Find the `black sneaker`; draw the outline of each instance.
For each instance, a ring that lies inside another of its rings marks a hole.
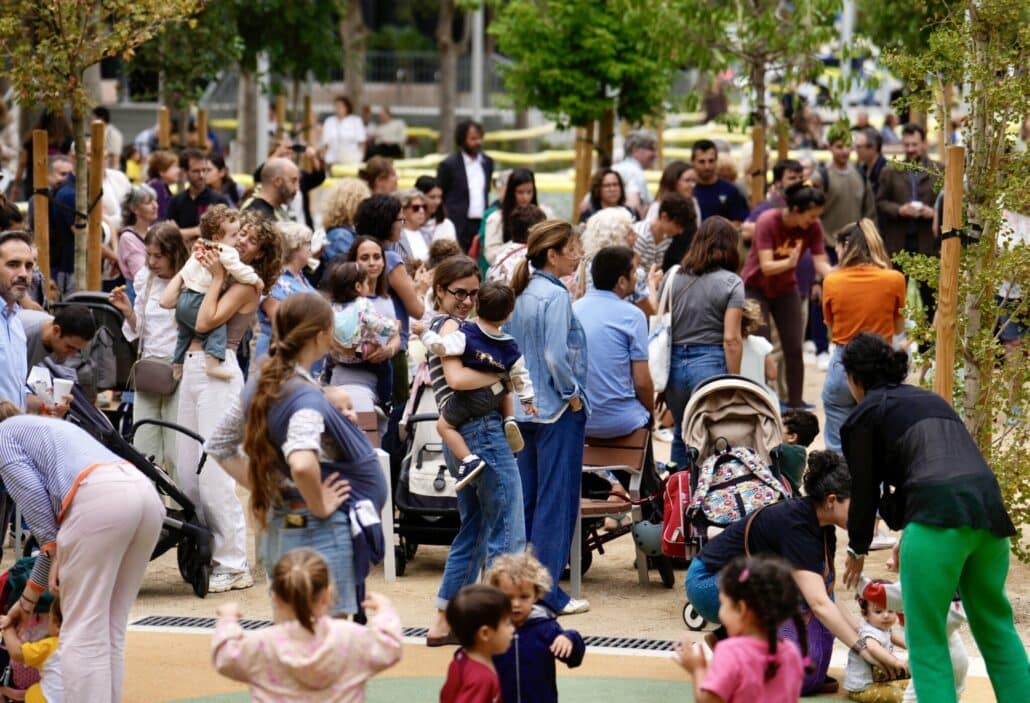
[[[456,490],[461,490],[467,485],[486,467],[486,463],[480,458],[474,456],[468,460],[461,463],[458,468],[456,477],[457,481],[455,485]]]

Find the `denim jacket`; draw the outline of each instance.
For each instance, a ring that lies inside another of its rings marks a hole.
[[[535,402],[538,414],[535,418],[524,413],[520,403],[516,403],[517,420],[524,421],[550,422],[556,420],[564,410],[570,398],[578,396],[583,401],[583,411],[589,414],[589,406],[585,391],[587,372],[587,358],[586,339],[583,327],[573,313],[570,294],[558,278],[544,271],[537,270],[532,274],[528,286],[517,299],[514,313],[504,329],[515,338],[522,352],[536,392]]]

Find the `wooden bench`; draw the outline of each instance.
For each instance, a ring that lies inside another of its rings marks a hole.
[[[586,438],[583,457],[583,472],[624,471],[630,474],[629,494],[630,500],[639,501],[642,474],[652,436],[648,428],[641,428],[628,435],[615,438]],[[627,500],[594,499],[582,498],[580,502],[580,514],[576,521],[570,556],[570,589],[572,598],[579,598],[581,593],[583,536],[582,531],[583,518],[602,517],[630,512],[635,523],[642,519],[640,507]],[[639,583],[646,586],[649,581],[646,555],[636,546],[636,557]]]

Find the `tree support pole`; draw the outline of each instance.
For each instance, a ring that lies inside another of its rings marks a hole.
[[[93,291],[100,291],[102,287],[101,282],[102,242],[101,229],[103,208],[101,202],[105,165],[104,161],[105,149],[104,139],[105,133],[105,125],[102,121],[96,120],[91,123],[91,133],[88,198],[87,241],[87,289]]]
[[[49,296],[51,275],[50,250],[49,199],[44,193],[48,190],[48,133],[44,130],[32,130],[33,187],[36,192],[33,196],[33,219],[34,241],[38,251],[38,266],[44,278],[44,296]]]
[[[941,231],[942,241],[940,262],[939,299],[935,322],[936,334],[936,372],[934,376],[934,391],[950,404],[953,400],[953,373],[955,353],[957,309],[961,244],[963,179],[964,169],[964,147],[948,145],[946,155],[943,221]]]

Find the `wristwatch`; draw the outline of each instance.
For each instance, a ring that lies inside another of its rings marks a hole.
[[[849,557],[857,560],[864,559],[866,555],[864,554],[858,554],[854,549],[849,546],[846,551]]]
[[[868,649],[868,645],[865,638],[860,637],[856,642],[851,648],[856,654],[860,654],[864,650]]]

